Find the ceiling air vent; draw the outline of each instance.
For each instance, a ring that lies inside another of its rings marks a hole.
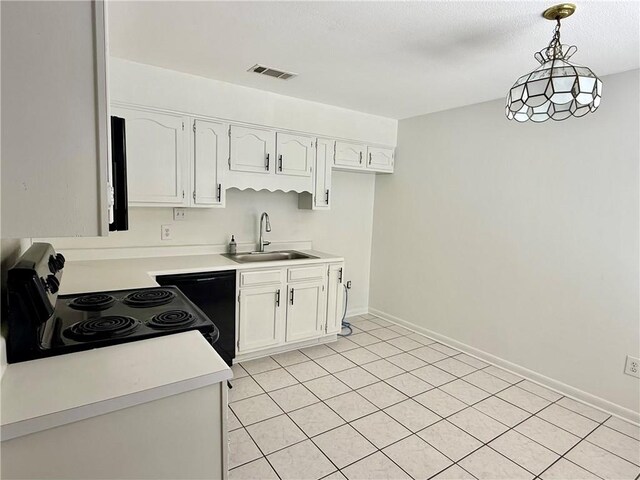
[[[277,69],[256,64],[248,70],[248,71],[284,80],[287,80],[298,75],[295,73],[282,71]]]

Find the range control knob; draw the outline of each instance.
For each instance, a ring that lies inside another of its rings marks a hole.
[[[54,274],[63,268],[65,263],[65,259],[63,255],[62,254],[58,254],[56,255],[50,255],[48,262],[49,269],[52,274]]]
[[[59,270],[63,268],[65,264],[66,259],[65,258],[61,253],[57,253],[55,258],[59,266]]]
[[[45,285],[47,290],[52,294],[54,294],[58,292],[60,283],[59,279],[54,275],[48,275],[46,280],[45,281]]]

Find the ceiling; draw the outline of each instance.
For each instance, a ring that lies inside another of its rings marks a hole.
[[[113,56],[291,96],[399,119],[503,97],[517,77],[537,67],[532,54],[545,47],[551,38],[554,24],[542,18],[541,12],[556,2],[522,1],[509,2],[448,2],[444,1],[400,2],[329,2],[309,1],[287,2],[152,2],[118,1],[109,3],[110,48]],[[571,60],[589,66],[600,76],[638,68],[640,55],[640,2],[582,1],[574,15],[563,22],[562,42],[578,45],[578,52]],[[256,63],[298,73],[298,77],[285,81],[246,71]]]

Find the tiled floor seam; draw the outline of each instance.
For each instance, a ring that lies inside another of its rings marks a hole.
[[[307,440],[310,440],[335,467],[336,467],[337,471],[341,471],[346,468],[372,455],[378,452],[382,454],[387,458],[410,477],[414,478],[399,465],[392,459],[383,452],[382,449],[377,447],[378,446],[373,445],[376,449],[376,451],[375,451],[370,454],[358,459],[351,463],[343,467],[341,468],[343,469],[338,468],[335,464],[325,453],[314,441],[313,438],[331,431],[344,426],[344,425],[348,425],[355,429],[361,436],[362,434],[357,429],[350,424],[352,423],[345,420],[341,416],[340,418],[345,421],[345,423],[322,432],[317,435],[313,437],[309,437],[307,433],[303,430],[299,424],[295,422],[293,418],[289,416],[288,412],[284,412],[283,414],[287,416],[303,433],[306,437],[306,439],[293,443],[273,452],[270,452],[269,455],[271,455],[275,453],[303,442]],[[403,437],[389,444],[382,448],[387,448],[413,435],[417,435],[417,433],[414,433],[409,430],[410,434]],[[384,410],[379,408],[376,411],[363,416],[358,418],[358,420],[382,411]],[[243,425],[242,429],[243,427],[247,432],[247,433],[257,446],[257,442],[255,442],[255,440],[246,427],[251,426],[249,425],[245,426]],[[407,400],[403,399],[384,408],[389,408],[389,407],[397,404]],[[330,397],[324,400],[320,400],[320,402],[315,402],[318,403],[322,403],[326,404],[325,400],[327,400],[336,396]],[[267,461],[269,461],[268,460],[267,456],[263,453],[259,446],[258,447],[259,449]],[[252,425],[256,424],[261,422],[255,422],[251,424]],[[357,392],[357,390],[351,389],[351,391]],[[271,398],[269,395],[269,391],[265,393]],[[247,462],[243,465],[245,465],[252,462]],[[442,472],[438,472],[434,475],[436,475]],[[298,382],[298,383],[303,384],[302,382]],[[253,374],[249,374],[250,377]],[[367,441],[371,442],[367,438]],[[255,459],[251,461],[254,461],[258,459]],[[448,468],[452,465],[450,465],[446,468]],[[274,469],[275,470],[277,475],[277,472],[274,467]],[[330,407],[327,405],[328,408],[332,408]],[[362,436],[366,439],[364,435]],[[233,468],[239,468],[237,467],[239,466],[235,467]],[[279,478],[281,477],[278,474]],[[286,388],[288,387],[284,387],[282,388]],[[412,398],[414,397],[410,397],[408,398]],[[272,417],[270,418],[274,418],[276,417]],[[323,377],[326,376],[325,374]],[[264,372],[259,372],[262,373]],[[329,374],[332,375],[334,374]],[[317,377],[320,378],[322,377]],[[340,395],[335,395],[338,396]],[[276,415],[279,416],[281,415]]]
[[[470,435],[481,443],[479,447],[470,452],[463,457],[459,459],[454,463],[463,469],[462,465],[458,465],[461,461],[468,457],[480,449],[486,446],[508,460],[519,466],[521,468],[530,473],[531,473],[535,478],[536,474],[532,472],[517,462],[513,459],[508,457],[500,452],[496,450],[492,447],[489,444],[498,438],[513,430],[518,426],[533,417],[538,413],[546,408],[560,400],[560,399],[555,400],[557,401],[552,402],[548,405],[542,409],[535,413],[527,412],[531,414],[521,421],[511,427],[496,419],[493,419],[509,428],[500,434],[486,442],[485,442],[480,439],[476,437],[470,432],[468,432],[460,427],[457,427],[462,429],[466,433]],[[528,437],[526,437],[535,443],[544,447],[548,449],[546,446],[541,444],[535,440]],[[471,407],[485,400],[485,399],[477,402],[472,405],[468,405]],[[455,413],[445,418],[446,419],[456,414]],[[499,393],[505,389],[495,392]],[[553,463],[556,463],[560,457]],[[525,436],[527,435],[521,434]],[[543,472],[539,473],[542,474]],[[507,387],[505,388],[511,388]]]
[[[264,458],[276,474],[280,480],[282,479],[271,463],[269,461],[263,451],[258,444],[251,435],[249,431],[243,425],[242,429],[244,429],[247,434],[252,441],[258,449],[262,455],[262,457],[257,458],[241,464],[237,465],[234,467],[229,469],[229,472],[233,470],[249,464],[256,461],[261,460],[259,459]]]
[[[537,416],[539,413],[555,404],[564,398],[564,396],[560,396],[557,400],[551,401],[546,398],[542,397],[536,393],[525,390],[530,394],[540,398],[542,398],[550,402],[549,404],[533,413],[526,411],[529,415],[524,419],[518,423],[510,427],[499,420],[494,418],[490,416],[489,417],[498,422],[504,425],[509,428],[499,435],[492,439],[488,442],[483,442],[480,440],[481,445],[457,461],[454,461],[445,455],[446,458],[453,462],[452,465],[447,466],[443,471],[449,468],[453,465],[457,465],[464,470],[462,466],[458,465],[458,463],[484,446],[489,446],[491,449],[527,471],[530,471],[520,465],[514,460],[502,454],[488,445],[491,442],[510,431],[514,429],[522,423],[528,420],[533,417],[539,418],[542,420],[547,421],[542,418]],[[310,437],[303,431],[306,439],[299,442],[296,442],[283,448],[288,448],[292,446],[307,440],[308,438],[314,444],[331,463],[336,469],[336,471],[340,472],[347,467],[364,459],[379,452],[383,454],[387,458],[394,464],[403,471],[405,471],[394,460],[390,458],[383,452],[381,448],[376,447],[376,451],[375,451],[370,454],[358,459],[350,464],[343,467],[339,468],[333,463],[319,446],[314,442],[313,438],[345,425],[348,425],[354,428],[351,424],[356,419],[349,421],[342,417],[339,412],[332,409],[326,403],[326,401],[342,394],[340,394],[324,399],[318,399],[318,402],[313,403],[323,403],[329,408],[340,416],[341,420],[346,422],[341,425],[328,430],[319,434],[314,437]],[[403,394],[403,396],[407,397],[403,399],[381,408],[375,405],[376,409],[375,411],[363,416],[358,418],[358,419],[366,417],[382,411],[385,409],[402,402],[407,401],[407,399],[413,399],[415,402],[415,397],[420,394],[412,395],[414,396],[407,395],[387,382],[388,378],[383,379],[371,372],[368,372],[379,381],[377,382],[382,382],[391,388]],[[479,389],[489,394],[489,396],[471,404],[467,404],[465,401],[466,406],[463,410],[470,407],[475,407],[479,403],[489,398],[494,397],[499,398],[499,399],[516,407],[521,408],[521,407],[503,399],[502,399],[496,395],[507,389],[517,385],[525,381],[527,379],[521,378],[518,382],[512,383],[508,381],[509,385],[502,389],[493,393],[490,392],[476,385],[469,383]],[[604,425],[612,416],[608,416],[586,435],[582,437],[580,436],[580,440],[572,447],[568,450],[564,454],[559,456],[555,461],[548,466],[541,472],[536,476],[539,477],[561,459],[565,458],[566,461],[571,461],[564,457],[574,448],[578,445],[585,441],[591,444],[593,443],[585,439],[590,435],[597,429]],[[301,382],[296,378],[296,382],[292,385],[287,386],[272,390],[268,392],[264,390],[260,384],[255,380],[254,375],[258,375],[263,372],[252,374],[247,371],[248,376],[258,383],[258,386],[261,388],[262,392],[255,395],[251,395],[247,397],[242,398],[241,400],[254,397],[259,395],[266,394],[270,399],[274,400],[269,393],[276,391],[296,385],[300,384],[310,391],[303,382]],[[490,364],[479,368],[470,364],[466,364],[475,369],[473,371],[461,376],[453,375],[454,379],[437,386],[433,386],[429,391],[434,389],[438,389],[443,386],[456,381],[456,380],[461,379],[465,382],[464,378],[477,372],[485,369],[491,366]],[[446,359],[455,357],[463,354],[465,352],[458,352],[452,355],[441,352],[445,357],[435,362],[427,362],[419,357],[412,355],[413,356],[418,359],[425,363],[425,366],[430,365],[439,368],[435,363],[437,363]],[[388,343],[388,340],[379,339],[375,342],[364,346],[357,344],[355,341],[354,344],[357,345],[354,349],[359,348],[363,348],[372,352],[372,353],[377,355],[376,353],[368,349],[367,347],[381,343]],[[404,436],[401,438],[382,448],[384,448],[388,448],[388,447],[404,440],[418,433],[411,430],[411,434]],[[401,352],[390,356],[393,356],[403,354],[409,354],[410,356],[412,350],[418,349],[426,345],[421,345],[421,347],[417,347],[413,349],[407,350],[399,348]],[[272,359],[279,367],[272,368],[264,371],[266,372],[275,370],[279,368],[285,369],[287,371],[285,366],[279,363],[276,359],[272,357]],[[560,406],[570,411],[575,414],[588,419],[593,420],[593,419],[573,410],[568,407]],[[335,354],[339,355],[345,359],[351,361],[349,358],[343,355],[344,351],[338,351],[331,349],[334,352],[330,354],[331,356]],[[305,355],[309,360],[314,362],[317,365],[322,368],[322,365],[317,362],[318,359],[323,358],[329,355],[321,357],[312,358]],[[350,367],[344,370],[352,368],[357,368],[372,362],[379,361],[379,358],[370,362],[365,362],[361,364],[354,362],[356,367]],[[601,448],[609,453],[627,461],[629,461],[599,445],[593,444],[600,448]],[[320,377],[314,377],[317,378],[321,378],[326,377],[330,375],[335,377],[335,374],[340,372],[336,371],[334,372],[327,372],[327,374]],[[283,412],[295,425],[299,426],[289,415],[290,412]],[[361,387],[358,389],[351,388],[348,384],[350,392],[358,392],[358,390],[367,387],[365,386]],[[553,422],[548,422],[556,427],[569,433],[573,434],[573,432],[570,432],[563,428],[559,426],[554,424]],[[409,373],[417,369],[409,370],[402,367],[398,367],[405,373]],[[253,441],[253,438],[246,428],[247,427],[240,422],[243,428],[247,433]],[[445,417],[437,416],[443,419],[447,419],[459,412],[455,412]],[[623,432],[619,432],[615,429],[612,429],[617,432],[630,438],[634,439],[634,436],[627,435]],[[404,337],[408,335],[415,333],[414,332],[401,334],[396,338]],[[293,363],[286,367],[290,366],[305,362],[308,360],[303,360],[305,361]],[[389,356],[380,356],[380,358],[388,361]],[[488,374],[493,376],[499,379],[504,380],[496,375],[492,375],[491,372],[487,372]],[[266,459],[266,456],[260,447],[258,447],[259,450]],[[477,438],[465,430],[461,429],[466,433],[470,435],[474,438]],[[429,444],[439,452],[443,454],[438,448],[430,444]],[[251,462],[247,462],[244,464],[234,467],[234,469],[246,464]],[[368,332],[372,330],[378,330],[377,329],[371,329],[367,331],[361,331],[364,332]],[[280,476],[274,468],[274,470],[280,479]],[[541,445],[540,443],[532,439],[531,440]],[[441,472],[436,472],[434,476],[439,474]],[[467,363],[462,360],[457,360],[464,363]],[[406,427],[402,422],[398,422],[402,425]],[[444,371],[450,374],[452,373],[445,370]],[[579,465],[574,462],[570,462],[576,465]],[[536,473],[531,472],[535,477]],[[382,326],[379,328],[388,328],[383,326]],[[547,446],[542,445],[543,447],[548,448]],[[430,338],[428,337],[423,335],[425,338]],[[255,461],[259,459],[255,459],[251,461]],[[580,468],[584,468],[580,464]],[[271,454],[275,453],[275,451],[270,453]],[[273,469],[273,467],[269,462],[269,466],[270,464]],[[416,332],[418,335],[422,335]],[[259,423],[258,421],[253,423]],[[434,349],[438,351],[440,350]],[[304,354],[304,352],[300,352]],[[314,379],[310,379],[309,381]],[[295,409],[294,411],[299,409]],[[277,450],[279,451],[283,449]],[[584,469],[588,471],[588,469]],[[327,347],[331,348],[330,346]]]
[[[574,445],[565,452],[555,461],[539,474],[539,476],[543,475],[544,473],[561,459],[564,459],[576,465],[594,475],[599,478],[603,478],[581,465],[574,462],[567,458],[565,458],[567,454],[585,440],[589,435],[602,426],[610,417],[601,422],[586,435],[583,437]]]

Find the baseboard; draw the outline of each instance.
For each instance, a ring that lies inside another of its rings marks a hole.
[[[354,316],[367,314],[370,311],[366,308],[356,307],[357,308],[349,309],[347,311],[346,318]]]
[[[391,322],[407,328],[418,333],[423,334],[439,342],[468,354],[481,360],[511,372],[556,392],[587,404],[593,407],[636,424],[640,424],[640,413],[624,407],[536,372],[456,340],[374,308],[368,308],[370,313]]]

